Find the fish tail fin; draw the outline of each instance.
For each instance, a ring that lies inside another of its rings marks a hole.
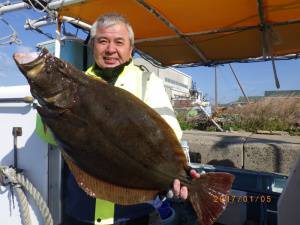
[[[199,221],[201,225],[211,225],[221,214],[225,210],[227,203],[226,199],[231,188],[234,178],[232,174],[220,172],[211,172],[213,173],[201,174],[200,178],[194,180],[189,188],[189,199],[197,215]]]

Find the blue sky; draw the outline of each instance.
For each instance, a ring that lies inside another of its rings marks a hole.
[[[12,58],[13,53],[18,52],[26,52],[35,51],[35,46],[37,43],[49,40],[49,38],[34,31],[26,30],[25,31],[24,26],[26,19],[38,19],[44,15],[41,13],[37,13],[32,10],[25,9],[12,12],[5,13],[2,15],[0,17],[6,20],[13,28],[17,33],[17,38],[23,42],[19,45],[15,44],[11,44],[1,45],[3,42],[1,39],[2,38],[12,33],[11,29],[4,23],[0,19],[0,87],[3,86],[22,85],[27,83],[24,77],[20,73],[17,68]],[[56,28],[53,26],[43,28],[46,32],[50,32]],[[0,0],[0,3],[7,2],[4,0]]]
[[[264,95],[264,91],[271,90],[277,90],[275,84],[271,61],[267,62],[251,63],[233,63],[231,64],[247,96],[259,96]],[[218,102],[225,103],[235,101],[242,93],[230,69],[229,65],[224,64],[217,67],[218,93]],[[300,60],[293,60],[276,61],[276,68],[280,83],[280,90],[300,90]],[[199,90],[203,91],[203,93],[208,95],[209,99],[214,102],[215,84],[215,69],[212,67],[199,67],[195,68],[185,68],[180,70],[192,76],[194,81],[196,82]]]
[[[15,29],[18,34],[18,38],[22,41],[21,45],[12,44],[10,45],[0,45],[0,86],[23,85],[26,81],[17,69],[12,59],[13,52],[28,51],[34,51],[37,43],[49,40],[46,36],[40,34],[34,31],[25,30],[24,26],[26,19],[37,19],[43,16],[42,14],[29,9],[6,13],[0,17],[6,20]],[[271,62],[262,62],[260,63],[233,63],[232,65],[245,91],[248,96],[263,95],[265,90],[276,90]],[[238,99],[242,94],[228,65],[222,65],[217,67],[218,81],[218,102],[223,103],[231,102]],[[277,71],[281,86],[280,90],[300,89],[300,60],[289,60],[287,61],[276,61]],[[214,101],[214,68],[208,67],[191,67],[180,69],[180,70],[192,76],[193,80],[197,83],[197,88],[207,95],[209,100]],[[2,43],[1,38],[11,33],[11,29],[0,20],[0,44]],[[54,34],[55,26],[51,26],[43,27],[42,30],[48,33]],[[6,0],[0,0],[0,3],[6,2]]]

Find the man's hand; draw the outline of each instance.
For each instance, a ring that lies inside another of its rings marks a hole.
[[[186,200],[188,196],[188,190],[186,186],[182,186],[181,188],[180,181],[177,179],[175,179],[173,183],[173,190],[174,196],[175,196],[183,200]],[[191,171],[190,169],[190,176],[194,179],[199,178],[200,176],[200,175],[196,170],[192,169]]]

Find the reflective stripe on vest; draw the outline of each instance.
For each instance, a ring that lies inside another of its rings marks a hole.
[[[96,199],[95,212],[95,218],[94,216],[95,221],[94,224],[97,225],[99,224],[104,225],[113,224],[114,222],[114,218],[115,204],[112,202],[100,199]]]
[[[44,141],[49,144],[56,145],[58,145],[57,144],[51,131],[42,121],[41,117],[40,116],[38,112],[36,115],[36,129],[35,131],[38,136]]]

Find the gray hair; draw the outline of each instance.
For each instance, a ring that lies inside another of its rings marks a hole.
[[[109,27],[114,25],[118,23],[124,23],[128,31],[129,36],[129,40],[132,47],[134,44],[134,33],[132,28],[128,20],[123,16],[119,14],[105,14],[97,19],[93,24],[90,31],[90,44],[93,45],[94,39],[95,38],[97,29],[99,29]]]

